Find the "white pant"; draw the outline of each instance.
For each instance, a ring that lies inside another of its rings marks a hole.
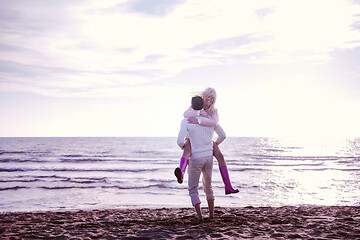
[[[213,158],[213,157],[214,156],[211,156],[202,158],[195,159],[191,158],[189,162],[188,175],[189,176],[188,181],[188,188],[189,194],[191,198],[192,204],[194,206],[197,204],[201,203],[198,192],[198,188],[200,176],[201,173],[203,173],[203,188],[207,198],[207,200],[214,199],[215,199],[214,196],[211,183],[212,181]]]

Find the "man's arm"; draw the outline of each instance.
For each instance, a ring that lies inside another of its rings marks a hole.
[[[215,142],[218,146],[220,144],[225,140],[226,136],[225,132],[224,131],[220,125],[219,124],[214,128],[216,129],[214,129],[216,133],[218,136]]]
[[[217,119],[208,118],[202,117],[198,117],[198,123],[203,126],[214,127],[217,125],[218,125],[218,123]]]
[[[178,135],[177,142],[178,145],[182,150],[185,144],[185,139],[187,131],[186,120],[185,118],[184,120],[182,120],[179,133]]]

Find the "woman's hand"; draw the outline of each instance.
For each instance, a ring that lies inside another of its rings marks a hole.
[[[191,117],[187,119],[187,122],[191,124],[199,124],[197,117]]]
[[[206,111],[202,110],[200,112],[200,116],[202,116],[208,118],[210,117],[210,113],[209,115]]]

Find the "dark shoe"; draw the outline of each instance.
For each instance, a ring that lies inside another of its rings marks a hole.
[[[240,191],[237,189],[232,189],[230,190],[226,190],[225,193],[226,195],[238,193]]]
[[[174,172],[174,173],[177,178],[177,180],[179,184],[183,183],[182,174],[181,169],[178,167],[177,167]]]

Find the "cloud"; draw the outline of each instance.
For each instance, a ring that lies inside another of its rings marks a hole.
[[[257,42],[260,42],[268,40],[267,38],[259,36],[259,34],[254,33],[251,33],[240,36],[237,36],[223,39],[219,39],[212,41],[203,43],[194,47],[189,50],[192,51],[207,51],[226,50],[233,50],[239,47],[246,45],[253,44]]]
[[[0,51],[3,52],[19,52],[25,50],[27,50],[21,47],[15,46],[11,44],[4,43],[0,43]]]
[[[144,63],[152,63],[157,62],[162,59],[167,57],[165,56],[167,55],[157,54],[150,54],[152,55],[145,56],[144,61]]]
[[[274,12],[274,8],[273,8],[263,7],[265,8],[260,8],[256,10],[255,9],[255,14],[261,18],[265,17]]]
[[[153,16],[156,16],[163,17],[170,13],[176,6],[184,2],[186,0],[174,0],[170,1],[166,0],[133,0],[126,3],[125,3],[128,9],[135,12]]]
[[[61,96],[61,92],[70,97],[78,90],[81,96],[85,96],[87,91],[90,96],[97,96],[96,89],[106,95],[106,89],[113,94],[113,89],[119,88],[119,93],[132,92],[129,88],[146,84],[163,84],[166,80],[188,69],[230,64],[285,64],[297,62],[308,62],[316,64],[325,64],[332,59],[333,50],[360,46],[360,37],[358,25],[360,10],[359,6],[346,1],[301,1],[296,3],[280,0],[270,2],[261,0],[245,2],[234,0],[224,2],[211,0],[177,1],[154,0],[144,1],[135,0],[89,1],[42,1],[34,3],[27,1],[1,1],[0,20],[0,31],[1,91],[9,90],[16,91],[16,85],[19,89],[32,91],[36,89],[43,94]],[[22,83],[25,87],[19,88]]]
[[[100,72],[71,69],[58,68],[27,65],[10,62],[0,61],[0,70],[2,73],[2,81],[0,81],[0,90],[7,91],[34,92],[45,96],[66,97],[93,97],[116,96],[122,96],[127,95],[128,89],[134,86],[141,86],[149,82],[149,76],[158,74],[154,71],[137,71],[133,72],[129,71]]]

